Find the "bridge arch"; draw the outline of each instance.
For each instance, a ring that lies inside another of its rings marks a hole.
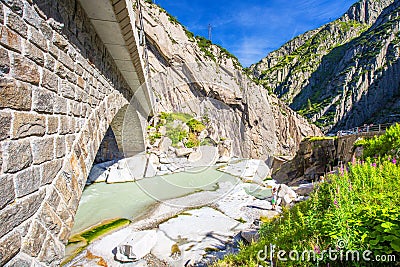
[[[41,266],[58,266],[62,258],[84,185],[101,143],[108,129],[113,129],[119,148],[128,155],[143,147],[137,145],[129,146],[123,144],[124,128],[122,123],[126,110],[138,108],[128,104],[140,85],[146,83],[145,63],[137,29],[138,15],[131,0],[32,0],[2,1],[0,3],[0,156],[0,266],[30,266],[34,264]],[[132,140],[141,139],[141,123],[138,115],[128,122],[134,128],[140,130],[125,138]],[[150,106],[150,95],[144,89],[140,98]]]

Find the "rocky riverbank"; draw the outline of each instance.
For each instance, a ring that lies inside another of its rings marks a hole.
[[[226,182],[220,182],[216,191],[205,191],[158,203],[142,217],[124,228],[101,238],[91,244],[66,266],[75,266],[80,265],[89,266],[95,266],[105,262],[109,266],[154,266],[155,262],[157,266],[201,266],[220,258],[225,254],[237,252],[237,244],[239,240],[250,243],[252,239],[257,239],[257,228],[260,220],[271,218],[280,214],[282,205],[292,205],[297,202],[303,200],[312,188],[312,184],[298,188],[291,188],[283,184],[279,185],[272,180],[264,180],[268,175],[270,171],[263,161],[255,160],[242,160],[222,167],[220,171],[226,171],[240,178],[237,184]],[[272,187],[278,188],[278,207],[273,211],[270,201]]]

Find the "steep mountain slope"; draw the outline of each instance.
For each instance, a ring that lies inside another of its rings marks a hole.
[[[376,112],[387,104],[388,99],[395,95],[399,87],[395,79],[389,78],[395,73],[398,49],[396,43],[398,28],[398,1],[382,0],[363,0],[352,6],[341,18],[318,29],[299,36],[251,67],[252,74],[268,89],[276,94],[293,108],[319,126],[324,127],[326,131],[352,127],[362,124]]]
[[[224,49],[201,37],[195,37],[162,9],[154,4],[146,3],[143,8],[145,28],[151,76],[151,84],[156,100],[154,109],[156,112],[167,111],[190,113],[199,116],[207,116],[214,125],[215,132],[210,134],[213,140],[232,139],[235,156],[267,159],[271,155],[294,155],[301,140],[306,136],[321,134],[321,131],[294,112],[274,96],[270,96],[262,87],[255,84],[246,76],[236,58]]]

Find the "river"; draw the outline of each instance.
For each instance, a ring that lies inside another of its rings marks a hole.
[[[142,215],[152,206],[158,202],[176,198],[200,191],[209,191],[217,189],[220,182],[231,182],[233,186],[238,183],[240,179],[217,170],[215,167],[193,169],[188,172],[184,172],[161,176],[143,179],[136,182],[120,183],[115,184],[97,183],[88,186],[84,189],[76,215],[74,225],[71,236],[103,221],[116,218],[125,218],[133,221]]]

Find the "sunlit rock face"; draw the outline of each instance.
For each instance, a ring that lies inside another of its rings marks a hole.
[[[225,50],[201,38],[196,38],[163,10],[153,4],[147,4],[144,8],[144,25],[149,53],[149,66],[151,74],[150,84],[156,98],[155,111],[184,112],[199,116],[208,116],[214,127],[213,139],[227,139],[232,140],[233,156],[257,158],[266,159],[273,154],[294,155],[301,140],[307,136],[318,135],[322,132],[294,112],[275,97],[268,94],[267,90],[253,83],[245,74],[236,58]]]

